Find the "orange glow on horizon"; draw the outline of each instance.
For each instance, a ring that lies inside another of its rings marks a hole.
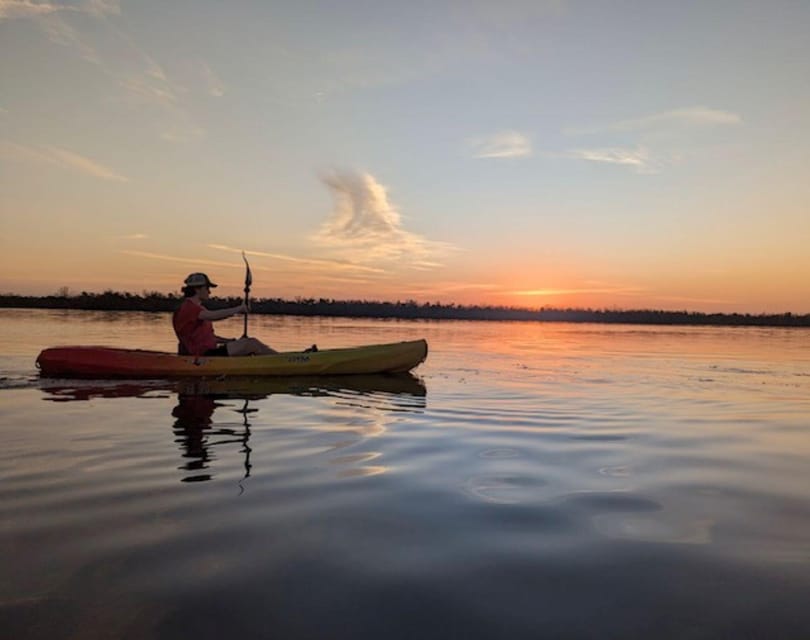
[[[802,271],[772,266],[770,273],[752,266],[710,270],[681,270],[658,264],[640,275],[637,269],[625,274],[615,267],[608,274],[602,265],[581,263],[575,269],[564,263],[497,260],[493,269],[457,259],[438,269],[420,270],[400,268],[395,264],[385,268],[337,268],[329,261],[292,253],[288,256],[255,251],[249,257],[254,276],[254,297],[353,299],[430,302],[529,308],[653,309],[756,313],[810,313],[810,280]],[[109,246],[65,247],[52,247],[46,252],[30,251],[28,247],[11,247],[4,253],[0,281],[0,292],[27,295],[49,295],[66,286],[73,293],[112,290],[133,292],[154,291],[179,294],[183,278],[192,271],[204,270],[221,286],[216,293],[226,296],[241,296],[245,271],[240,255],[208,246],[179,255],[148,245],[148,241],[138,243],[144,248],[132,249]]]

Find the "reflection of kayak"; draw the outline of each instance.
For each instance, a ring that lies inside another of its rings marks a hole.
[[[45,379],[38,385],[43,391],[51,395],[50,399],[59,401],[86,400],[93,398],[142,397],[159,392],[170,391],[182,396],[204,396],[228,399],[255,399],[277,394],[284,394],[308,396],[329,395],[335,392],[383,393],[421,397],[426,396],[426,389],[421,380],[409,373],[340,376],[244,377],[179,379],[171,381],[108,381],[88,380],[72,381],[57,379]]]
[[[426,396],[426,389],[422,381],[410,373],[395,373],[391,374],[373,374],[342,376],[311,376],[281,377],[209,379],[189,379],[178,381],[176,389],[179,393],[193,395],[203,394],[227,397],[244,397],[277,394],[306,395],[317,395],[334,391],[346,391],[360,393],[385,393],[416,396]]]
[[[56,347],[43,350],[39,355],[36,362],[43,376],[143,378],[240,376],[296,376],[362,374],[410,371],[427,357],[427,344],[424,339],[406,342],[307,352],[291,352],[262,356],[228,357],[183,356],[162,352],[91,346]]]

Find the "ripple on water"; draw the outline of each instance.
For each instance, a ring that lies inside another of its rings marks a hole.
[[[615,466],[608,466],[599,468],[598,471],[601,475],[614,478],[627,478],[633,475],[633,471],[631,467],[624,465],[617,465]]]
[[[508,448],[492,448],[481,452],[478,454],[481,458],[490,459],[507,459],[519,457],[520,452],[514,449]]]
[[[464,485],[465,490],[472,496],[486,502],[506,504],[516,504],[522,502],[534,501],[538,499],[538,488],[545,486],[547,482],[540,478],[535,477],[507,475],[508,476],[478,476],[470,478]]]
[[[569,507],[586,511],[591,514],[599,514],[607,512],[618,512],[625,513],[658,511],[662,508],[658,502],[650,498],[627,492],[620,491],[608,492],[595,492],[581,492],[562,497],[561,501]]]
[[[622,492],[599,493],[595,492],[575,495],[567,497],[562,502],[584,513],[598,533],[609,538],[673,544],[708,544],[712,541],[711,531],[715,521],[712,517],[690,517],[677,505],[669,507],[656,500],[634,494]]]

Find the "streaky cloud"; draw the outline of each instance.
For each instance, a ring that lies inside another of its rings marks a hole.
[[[148,107],[153,108],[161,115],[160,123],[163,129],[160,135],[161,139],[174,143],[198,140],[206,135],[206,130],[195,123],[184,105],[184,97],[187,92],[185,87],[169,78],[163,67],[147,54],[143,52],[133,44],[132,46],[143,63],[142,69],[122,75],[117,71],[109,72],[124,92],[126,101],[136,108]]]
[[[245,254],[250,256],[265,257],[277,260],[294,263],[299,265],[319,267],[320,268],[356,271],[367,273],[385,273],[385,270],[364,265],[354,264],[346,261],[311,258],[305,258],[276,253],[272,253],[254,250],[244,250]],[[241,254],[243,250],[225,245],[217,244],[208,244],[207,246],[212,249]]]
[[[103,63],[100,56],[94,47],[87,42],[84,38],[80,36],[76,29],[60,16],[55,15],[39,21],[40,26],[44,31],[49,41],[54,44],[68,48],[78,53],[81,58],[88,62],[103,68]]]
[[[159,137],[166,142],[176,143],[189,142],[206,136],[206,130],[200,127],[187,123],[181,123],[163,131]]]
[[[571,150],[567,152],[567,157],[591,162],[624,165],[634,168],[639,173],[651,174],[658,172],[658,162],[654,160],[648,150],[644,147],[639,146],[634,148],[626,148],[620,147]]]
[[[221,97],[225,95],[225,87],[222,81],[216,73],[211,68],[208,64],[202,62],[200,69],[201,74],[207,89],[208,94],[214,97]]]
[[[622,120],[602,125],[577,128],[564,129],[564,133],[571,135],[584,135],[614,132],[643,131],[654,129],[678,127],[719,126],[740,125],[744,121],[738,113],[699,106],[698,107],[680,108],[640,117]]]
[[[25,160],[49,164],[78,171],[87,175],[106,180],[122,182],[129,182],[128,178],[105,166],[84,156],[68,150],[53,146],[47,145],[32,147],[4,141],[0,143],[0,154],[13,160]]]
[[[30,0],[0,0],[0,20],[18,18],[35,18],[59,12],[72,12],[85,13],[98,16],[108,14],[120,14],[120,0],[86,0],[82,2],[69,4],[62,2],[53,2]]]
[[[532,147],[529,137],[516,131],[509,130],[496,133],[490,136],[471,139],[469,143],[473,150],[473,157],[479,159],[516,158],[532,156]]]
[[[457,281],[448,281],[446,282],[435,282],[430,284],[430,290],[439,293],[451,293],[465,291],[494,291],[500,288],[500,286],[492,283],[459,282]]]
[[[33,0],[0,0],[0,20],[18,18],[24,18],[42,16],[61,11],[76,10],[76,8],[57,3],[43,2],[37,2]]]
[[[81,34],[69,23],[67,14],[54,12],[35,17],[37,24],[41,27],[49,41],[77,52],[82,59],[96,65],[109,75],[114,75],[106,66],[101,56],[93,45],[89,43],[86,35]],[[120,3],[116,0],[88,0],[82,4],[76,5],[59,5],[60,11],[72,11],[74,15],[79,12],[96,18],[98,23],[115,32],[111,24],[105,19],[107,15],[120,14]]]
[[[68,49],[95,66],[118,86],[121,95],[112,98],[139,109],[146,107],[154,109],[161,131],[159,135],[164,140],[172,143],[193,141],[203,137],[207,132],[194,122],[186,104],[187,89],[171,77],[159,63],[138,45],[130,34],[118,27],[110,17],[121,13],[120,2],[116,0],[85,0],[75,4],[47,3],[53,10],[28,11],[27,16],[32,18],[43,31],[50,42]],[[207,66],[207,91],[212,95],[223,95],[222,84]],[[132,52],[129,56],[108,55],[112,42]],[[82,14],[94,18],[95,25],[91,29],[84,20],[80,24],[74,16]],[[29,1],[22,4],[45,7],[46,3],[33,3]],[[0,0],[17,7],[19,0]]]
[[[645,292],[644,288],[631,286],[608,286],[593,288],[589,287],[577,288],[549,288],[509,291],[504,293],[511,295],[534,297],[580,294],[603,294],[626,295],[639,295]]]
[[[121,14],[120,0],[86,0],[81,6],[84,12],[99,16],[112,14],[119,15]]]
[[[50,146],[42,147],[48,155],[48,160],[54,164],[61,166],[78,170],[86,174],[103,179],[108,180],[124,182],[129,182],[128,178],[119,174],[113,170],[98,163],[86,157],[70,151],[56,147]]]
[[[120,250],[118,253],[131,256],[163,261],[179,263],[190,265],[197,265],[212,266],[230,268],[242,268],[244,265],[240,262],[231,263],[227,262],[207,260],[194,256],[190,257],[174,256],[134,250]],[[256,270],[267,270],[261,267],[255,267]]]
[[[400,265],[418,269],[434,269],[443,265],[434,259],[455,250],[454,246],[448,243],[429,240],[420,235],[403,229],[401,214],[389,201],[386,188],[368,173],[335,172],[322,176],[322,181],[331,191],[334,202],[333,211],[312,238],[318,244],[332,251],[349,262],[363,264],[395,261]]]
[[[705,304],[712,304],[729,305],[739,303],[735,300],[682,296],[657,296],[656,299],[661,301],[678,302],[696,303]]]
[[[119,78],[119,84],[138,102],[149,103],[168,108],[176,108],[180,100],[181,94],[185,92],[184,87],[170,81],[164,69],[157,61],[130,42],[131,47],[136,51],[142,63],[142,67],[138,72],[123,78]],[[129,40],[122,33],[122,39]]]

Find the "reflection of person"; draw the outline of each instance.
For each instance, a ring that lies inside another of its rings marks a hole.
[[[212,414],[218,405],[212,397],[203,395],[180,395],[178,405],[172,410],[172,415],[177,419],[174,426],[175,434],[184,451],[184,457],[188,459],[181,469],[192,472],[198,472],[208,468],[211,457],[206,442],[208,430],[212,422]],[[183,482],[194,482],[210,480],[211,475],[198,473],[182,479]]]
[[[173,326],[178,339],[178,353],[182,355],[207,356],[241,356],[257,354],[272,354],[277,352],[256,338],[245,337],[232,339],[219,337],[215,334],[212,322],[248,312],[248,307],[243,303],[235,307],[217,310],[208,310],[202,303],[210,298],[210,289],[217,286],[203,273],[192,273],[185,279],[183,291],[185,299],[173,316]]]
[[[178,403],[171,412],[176,420],[172,428],[176,437],[175,442],[179,444],[186,462],[179,468],[191,473],[180,480],[184,482],[199,482],[211,480],[213,476],[208,471],[211,461],[216,459],[213,446],[241,444],[240,453],[244,453],[244,479],[250,476],[251,465],[250,458],[251,449],[248,443],[250,435],[250,424],[246,416],[255,409],[248,409],[248,400],[245,399],[244,407],[238,412],[243,414],[243,433],[231,427],[217,426],[212,417],[217,407],[229,406],[218,402],[216,398],[227,398],[228,394],[214,394],[203,392],[194,388],[180,388],[178,392]]]

